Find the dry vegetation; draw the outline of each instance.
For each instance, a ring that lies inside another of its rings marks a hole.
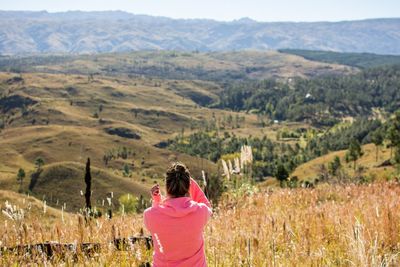
[[[250,51],[226,52],[208,52],[194,53],[170,51],[158,51],[122,53],[114,53],[83,56],[72,56],[60,59],[59,63],[49,64],[38,63],[31,66],[22,64],[20,67],[33,72],[66,73],[79,73],[83,74],[92,73],[99,73],[107,75],[123,74],[134,75],[140,75],[144,74],[155,77],[159,77],[164,75],[169,78],[175,77],[180,79],[203,80],[205,72],[210,77],[217,77],[221,75],[231,74],[236,75],[245,73],[244,75],[249,78],[256,79],[276,78],[283,79],[294,77],[308,77],[329,74],[347,74],[356,73],[358,70],[349,66],[311,61],[299,56],[273,51],[266,51],[248,50]],[[200,67],[201,73],[197,72]]]
[[[206,229],[206,250],[209,266],[394,266],[398,266],[400,262],[399,256],[400,248],[400,198],[400,185],[396,182],[383,182],[363,185],[330,186],[321,184],[316,189],[277,189],[273,191],[258,192],[255,188],[247,187],[225,196]],[[107,243],[111,240],[112,226],[116,227],[117,236],[128,236],[138,233],[143,226],[141,217],[121,215],[110,220],[104,218],[93,221],[86,225],[76,214],[63,221],[59,220],[49,224],[37,217],[19,222],[6,221],[0,231],[2,247],[53,240],[61,242],[99,242],[104,245],[102,252],[88,259],[79,254],[77,259],[67,258],[67,264],[121,266],[137,266],[141,263],[151,260],[151,251],[146,251],[143,245],[138,245],[128,252],[117,252]],[[35,259],[25,256],[1,255],[1,265],[8,265],[17,261],[23,264],[42,262],[57,265],[62,262],[57,257],[47,261],[38,255]]]

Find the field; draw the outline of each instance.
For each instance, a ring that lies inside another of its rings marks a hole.
[[[400,185],[396,182],[381,182],[368,185],[358,185],[334,186],[320,185],[314,189],[279,189],[260,191],[253,187],[245,187],[238,191],[226,194],[224,199],[216,209],[205,231],[206,251],[209,266],[395,266],[399,266],[400,218],[400,201],[398,197],[400,193]],[[122,215],[109,220],[102,218],[93,220],[87,224],[76,215],[70,215],[62,221],[59,217],[50,224],[37,218],[32,218],[16,222],[3,222],[5,227],[0,230],[2,246],[14,246],[18,244],[34,243],[52,240],[60,242],[98,242],[102,244],[102,252],[90,258],[78,253],[77,258],[67,256],[66,265],[76,264],[90,266],[102,265],[111,266],[137,266],[151,260],[151,251],[147,251],[143,245],[134,246],[130,252],[118,252],[108,243],[114,234],[118,237],[125,237],[140,233],[143,224],[140,216]],[[48,261],[40,256],[33,258],[23,256],[19,257],[3,254],[0,261],[1,265],[9,265],[17,260],[24,264],[37,262],[48,265],[57,265],[61,262],[57,256]]]

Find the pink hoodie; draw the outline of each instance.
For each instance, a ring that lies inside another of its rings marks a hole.
[[[153,197],[153,206],[145,210],[144,215],[144,223],[146,227],[152,234],[154,246],[153,263],[153,267],[207,267],[204,248],[203,230],[212,213],[211,206],[205,195],[197,183],[191,178],[189,193],[191,197],[168,198],[161,202],[161,196]]]

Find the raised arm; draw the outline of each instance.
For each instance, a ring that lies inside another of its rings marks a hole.
[[[189,191],[190,195],[194,202],[203,203],[209,207],[210,209],[211,207],[211,205],[204,193],[200,187],[197,183],[193,178],[191,178]]]
[[[162,196],[160,192],[159,185],[158,184],[154,185],[151,189],[152,203],[153,208],[155,206],[158,206],[162,200]]]

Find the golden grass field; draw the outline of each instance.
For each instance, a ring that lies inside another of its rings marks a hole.
[[[400,185],[396,182],[380,182],[367,185],[356,185],[336,186],[320,184],[314,189],[271,189],[260,191],[249,186],[245,187],[234,193],[226,194],[218,207],[214,207],[214,213],[205,230],[206,253],[209,266],[399,266],[400,236]],[[107,266],[137,266],[144,262],[151,261],[151,251],[147,251],[143,244],[134,246],[130,252],[117,252],[109,244],[113,226],[117,236],[126,237],[139,233],[143,225],[141,215],[119,215],[110,220],[104,218],[94,219],[88,224],[78,219],[78,215],[65,215],[63,222],[59,216],[50,223],[37,216],[33,216],[18,222],[8,221],[1,222],[5,227],[0,228],[0,241],[2,246],[11,246],[48,241],[69,242],[100,242],[103,246],[102,252],[92,257],[88,258],[81,254],[74,260],[72,256],[62,261],[55,256],[51,261],[39,256],[35,257],[6,255],[0,256],[0,264],[4,267],[18,262],[22,265],[35,264],[50,266],[54,265]],[[20,207],[26,209],[26,204],[21,204],[20,198],[14,199]]]

